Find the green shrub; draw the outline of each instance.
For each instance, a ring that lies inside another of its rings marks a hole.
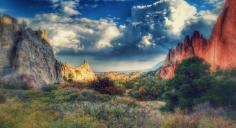
[[[194,57],[183,61],[182,64],[178,65],[175,73],[175,77],[168,82],[167,90],[165,93],[165,98],[167,102],[167,110],[173,110],[176,108],[186,109],[187,110],[192,111],[193,107],[201,103],[210,102],[212,106],[219,107],[236,108],[236,83],[231,77],[233,71],[231,72],[224,71],[223,73],[217,72],[219,73],[211,73],[208,71],[209,67],[204,61],[198,58]]]
[[[55,85],[46,85],[48,86],[43,86],[41,89],[42,91],[47,92],[52,92],[52,91],[57,89],[58,87]]]
[[[129,82],[128,86],[131,87],[130,85],[133,85],[130,92],[129,93],[130,96],[137,99],[142,100],[153,100],[162,99],[162,96],[164,91],[166,87],[166,81],[160,79],[155,76],[146,76],[144,75],[134,80]]]
[[[158,99],[160,94],[159,95],[159,90],[156,88],[154,87],[142,86],[137,89],[138,90],[133,90],[130,92],[130,96],[131,96],[137,99],[144,100],[153,100]]]
[[[115,82],[108,78],[98,78],[98,79],[90,83],[90,88],[91,88],[99,92],[104,94],[117,95],[121,95],[125,93],[125,89],[120,86],[116,86],[115,83]]]
[[[226,78],[219,80],[215,80],[212,87],[209,91],[205,97],[208,99],[213,106],[220,107],[220,106],[229,108],[234,109],[236,109],[236,82],[232,80]]]

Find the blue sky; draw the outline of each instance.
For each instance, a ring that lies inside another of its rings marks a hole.
[[[163,60],[168,49],[175,46],[186,35],[191,35],[196,30],[201,32],[206,37],[208,37],[215,22],[217,17],[223,8],[223,0],[0,0],[0,12],[6,14],[13,16],[21,20],[25,20],[32,28],[37,29],[41,26],[45,28],[49,35],[49,41],[53,47],[56,57],[61,61],[75,65],[79,65],[84,59],[88,59],[95,71],[119,71],[142,70],[151,68]]]

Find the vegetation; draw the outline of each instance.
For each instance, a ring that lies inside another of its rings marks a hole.
[[[209,67],[205,62],[200,59],[194,57],[187,60],[183,61],[183,63],[177,66],[177,69],[175,73],[175,77],[167,83],[167,90],[163,93],[165,93],[165,98],[167,101],[167,110],[173,110],[176,108],[186,109],[190,111],[197,105],[205,102],[209,102],[215,107],[236,108],[236,81],[233,80],[231,75],[229,78],[229,73],[234,75],[233,71],[226,71],[222,73],[211,73],[208,71]]]
[[[183,112],[179,110],[177,110],[174,114],[170,113],[165,113],[161,118],[157,118],[160,120],[157,122],[160,127],[161,128],[235,128],[234,122],[224,117],[216,116],[210,116],[212,117],[207,116],[202,113],[198,112],[194,112],[190,114],[186,114]]]
[[[165,90],[166,86],[165,87],[166,81],[162,80],[154,75],[150,75],[146,74],[138,78],[137,78],[127,83],[126,87],[132,90],[129,92],[130,96],[140,100],[155,100],[159,99],[159,101],[162,97],[163,91]]]
[[[212,73],[209,72],[209,65],[199,58],[194,57],[187,60],[184,60],[181,64],[177,65],[177,69],[175,73],[175,77],[170,80],[163,80],[159,78],[154,74],[149,73],[130,81],[126,84],[126,88],[131,91],[128,92],[130,96],[139,100],[161,100],[167,103],[163,110],[173,111],[178,108],[191,112],[197,105],[209,102],[211,106],[218,108],[221,107],[228,110],[235,110],[236,106],[236,73],[235,69],[231,70],[223,71]]]
[[[236,124],[226,116],[222,116],[218,114],[214,114],[208,115],[201,111],[195,111],[191,114],[178,110],[174,113],[162,113],[161,117],[158,110],[147,106],[143,107],[142,102],[118,96],[105,95],[86,89],[82,90],[74,88],[60,89],[59,88],[49,92],[29,90],[18,90],[0,89],[0,93],[7,99],[5,102],[0,104],[0,127],[3,128],[104,128],[108,127],[121,128],[127,127],[132,128],[182,128],[233,128]],[[217,112],[219,110],[207,110],[208,113],[212,111]],[[200,108],[199,110],[204,110]]]
[[[29,88],[11,88],[11,86],[1,85],[0,92],[0,128],[104,128],[108,127],[121,128],[207,128],[236,128],[235,118],[236,98],[236,70],[220,71],[212,74],[208,70],[209,66],[200,59],[196,58],[191,58],[178,65],[173,79],[169,80],[163,80],[159,78],[153,73],[147,73],[128,81],[120,80],[115,81],[105,77],[100,77],[88,85],[71,82],[60,85],[51,85],[43,87],[41,90],[33,90]],[[166,111],[161,111],[163,106]]]
[[[123,86],[117,86],[114,81],[113,81],[110,79],[106,77],[105,78],[99,77],[98,79],[90,83],[90,87],[95,90],[101,92],[99,93],[114,95],[121,95],[125,93],[125,89],[123,88],[121,87]]]

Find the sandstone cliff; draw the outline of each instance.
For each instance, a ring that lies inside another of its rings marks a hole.
[[[0,73],[1,79],[0,77],[0,82],[8,85],[19,86],[17,87],[24,86],[29,86],[35,88],[40,88],[45,85],[59,82],[61,80],[60,71],[59,73],[60,65],[55,58],[52,48],[46,40],[47,36],[45,32],[42,29],[38,31],[34,31],[29,28],[24,24],[20,23],[12,17],[8,16],[1,16],[0,19]]]
[[[212,71],[228,69],[236,67],[236,24],[236,0],[226,0],[225,4],[225,8],[224,10],[218,18],[216,23],[213,29],[212,34],[209,40],[205,39],[199,32],[194,32],[193,36],[191,38],[187,36],[182,43],[178,44],[175,49],[170,49],[165,61],[160,71],[160,76],[165,79],[169,79],[174,77],[174,72],[177,64],[182,62],[182,60],[187,59],[194,56],[201,58],[211,65],[210,71],[211,70]]]
[[[62,76],[64,79],[64,80],[78,82],[87,82],[95,80],[96,78],[95,74],[87,61],[85,60],[82,65],[78,67],[74,67],[68,64],[62,64],[61,68],[61,72]]]

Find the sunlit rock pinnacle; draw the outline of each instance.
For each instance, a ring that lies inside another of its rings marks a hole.
[[[68,64],[63,64],[61,67],[61,73],[65,81],[66,80],[77,82],[86,82],[91,81],[96,79],[95,73],[94,73],[87,60],[83,60],[85,61],[78,67],[74,67]]]

